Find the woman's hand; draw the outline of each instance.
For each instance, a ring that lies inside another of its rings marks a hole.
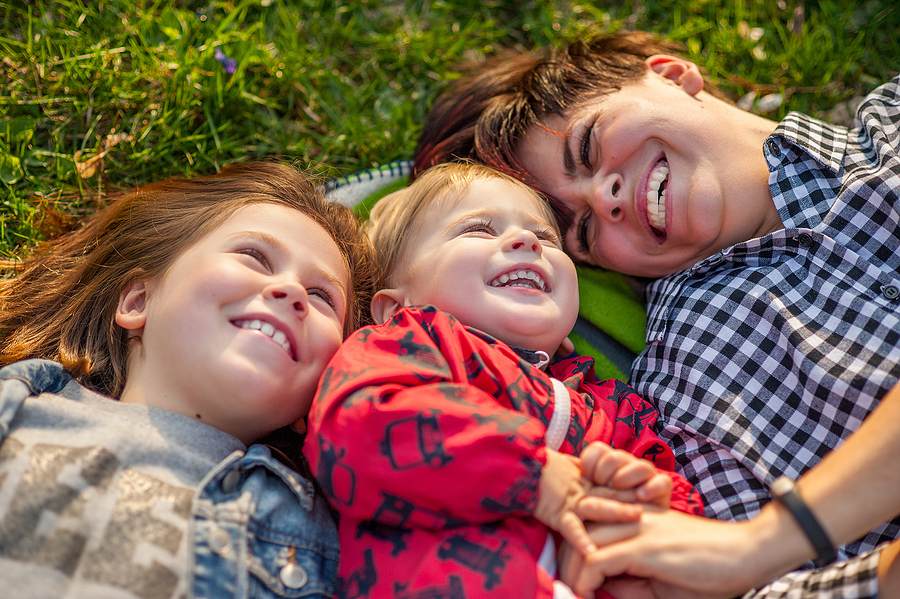
[[[647,596],[648,589],[659,597],[729,597],[743,593],[759,583],[759,572],[766,572],[766,566],[747,557],[757,555],[757,532],[752,523],[728,523],[688,515],[678,512],[645,507],[640,522],[617,524],[590,524],[588,530],[597,550],[585,556],[564,545],[559,556],[561,579],[579,595],[589,596],[609,579],[622,575],[653,579],[649,586],[635,581],[610,580],[622,598]]]

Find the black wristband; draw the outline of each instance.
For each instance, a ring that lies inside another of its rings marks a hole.
[[[788,510],[801,529],[816,552],[815,566],[820,567],[833,563],[837,557],[836,549],[832,541],[818,520],[795,488],[793,481],[783,475],[775,480],[770,487],[770,491],[774,499]]]

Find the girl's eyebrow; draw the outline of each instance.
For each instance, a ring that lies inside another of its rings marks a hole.
[[[254,239],[279,250],[286,251],[286,247],[283,242],[271,234],[262,231],[249,230],[237,232],[229,237],[236,239],[241,238],[249,238]]]

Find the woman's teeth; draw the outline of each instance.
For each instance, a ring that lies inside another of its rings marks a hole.
[[[665,191],[669,170],[668,163],[662,159],[653,169],[648,180],[648,188],[646,196],[648,218],[652,227],[665,233],[666,217]]]

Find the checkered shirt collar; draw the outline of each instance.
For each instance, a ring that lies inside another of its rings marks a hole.
[[[763,153],[772,176],[779,177],[800,175],[802,180],[812,182],[818,187],[824,182],[833,182],[832,193],[813,193],[822,189],[813,190],[805,185],[773,185],[770,176],[770,188],[775,206],[786,229],[801,228],[815,228],[822,218],[831,208],[831,204],[838,195],[847,143],[847,128],[831,125],[800,113],[792,112],[780,122],[763,146]],[[824,171],[821,176],[810,176],[816,171]]]
[[[768,139],[784,145],[789,144],[799,151],[807,154],[823,166],[829,169],[835,174],[840,174],[847,145],[847,128],[840,126],[832,125],[797,112],[791,112],[781,121]],[[770,169],[778,166],[785,158],[784,151],[780,157],[772,156],[767,142],[764,152]]]

